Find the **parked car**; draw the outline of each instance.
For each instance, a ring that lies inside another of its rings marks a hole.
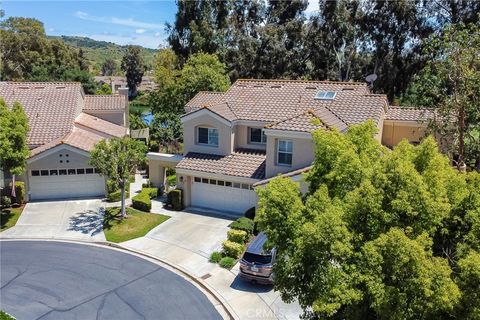
[[[242,257],[240,261],[240,277],[246,280],[257,283],[268,284],[272,284],[274,275],[272,269],[276,254],[276,249],[268,250],[263,249],[268,237],[261,231],[249,245]]]

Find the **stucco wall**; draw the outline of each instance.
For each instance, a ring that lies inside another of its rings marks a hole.
[[[183,123],[184,135],[184,153],[193,152],[206,153],[222,155],[227,155],[231,153],[233,148],[232,129],[231,127],[208,115],[203,115],[189,120]],[[203,127],[218,128],[219,142],[217,147],[203,145],[197,144],[197,127]]]
[[[236,125],[234,129],[235,133],[235,148],[242,148],[260,150],[266,150],[266,144],[250,143],[249,142],[249,134],[248,130],[249,126],[241,125]],[[257,126],[254,128],[262,128],[262,126]]]
[[[284,137],[286,138],[281,138],[272,136],[268,136],[267,139],[266,171],[266,178],[269,178],[278,174],[287,172],[302,168],[311,165],[314,159],[314,145],[312,139],[294,138]],[[280,139],[291,140],[293,143],[292,149],[293,153],[292,160],[292,165],[290,166],[277,165],[277,141]]]
[[[426,126],[422,124],[413,122],[409,123],[403,122],[385,121],[384,123],[382,137],[382,144],[383,144],[389,147],[392,147],[398,144],[401,140],[406,139],[410,142],[418,142],[425,136]]]
[[[187,175],[178,175],[177,173],[177,188],[178,188],[182,189],[183,197],[183,205],[188,208],[191,204],[191,193],[192,177]],[[183,177],[183,182],[180,181],[180,177]]]
[[[127,127],[127,125],[124,112],[123,111],[115,112],[106,112],[90,111],[90,109],[87,113],[91,115],[99,118],[122,126]]]
[[[61,149],[51,154],[28,164],[27,168],[28,170],[49,169],[88,168],[94,167],[88,164],[89,157],[75,152],[69,149]]]

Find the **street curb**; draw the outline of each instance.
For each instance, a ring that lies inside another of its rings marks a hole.
[[[194,282],[216,299],[223,308],[230,320],[238,320],[240,319],[233,309],[223,297],[214,289],[203,280],[193,275],[185,269],[177,265],[141,251],[128,248],[116,243],[106,241],[97,242],[87,241],[56,238],[0,238],[0,241],[13,241],[17,240],[24,241],[53,241],[74,243],[88,245],[95,245],[112,248],[136,254],[159,262],[175,270]]]

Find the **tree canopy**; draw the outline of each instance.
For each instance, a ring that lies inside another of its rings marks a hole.
[[[146,153],[147,149],[144,143],[140,141],[132,139],[129,137],[125,137],[121,138],[115,138],[107,140],[102,140],[96,144],[94,149],[91,153],[89,163],[99,170],[100,174],[114,181],[121,190],[122,195],[121,204],[122,209],[121,212],[124,218],[126,214],[125,207],[125,188],[127,183],[129,183],[129,175],[134,174],[137,167],[146,161]]]
[[[27,137],[29,130],[28,119],[21,104],[16,102],[9,108],[4,100],[0,97],[0,168],[15,175],[19,175],[25,172],[26,160],[30,153],[27,143]]]
[[[309,183],[309,192],[302,197],[299,184],[287,178],[277,177],[259,191],[258,227],[267,233],[270,246],[277,246],[278,252],[274,267],[276,288],[287,302],[298,298],[307,318],[338,319],[478,319],[479,294],[480,274],[474,263],[478,261],[480,242],[480,173],[460,173],[450,166],[447,158],[440,153],[434,139],[429,137],[416,147],[403,141],[393,151],[384,147],[373,137],[377,129],[372,122],[351,127],[345,135],[335,131],[318,130],[313,135],[315,146],[315,159],[313,167],[306,178]]]
[[[141,82],[146,68],[144,64],[143,59],[141,55],[141,51],[139,46],[131,45],[127,47],[127,51],[122,60],[121,64],[121,68],[125,73],[129,90],[130,97],[136,97],[137,93],[137,87]]]

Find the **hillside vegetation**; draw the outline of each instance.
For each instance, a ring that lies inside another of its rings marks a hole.
[[[126,50],[127,46],[122,46],[111,42],[99,41],[87,37],[71,36],[49,36],[49,38],[54,38],[63,40],[67,44],[74,47],[80,48],[84,51],[84,56],[88,62],[92,73],[99,76],[101,73],[101,65],[108,59],[113,59],[119,67]],[[155,53],[157,50],[141,47],[141,55],[147,67],[147,70],[151,70],[153,66]],[[123,75],[122,71],[118,67],[117,75]]]

